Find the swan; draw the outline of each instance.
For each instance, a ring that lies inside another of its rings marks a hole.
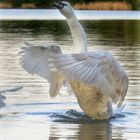
[[[21,66],[28,72],[32,74],[36,74],[42,77],[47,79],[50,84],[50,88],[49,92],[51,97],[56,96],[59,92],[61,87],[66,83],[71,89],[74,93],[81,108],[87,116],[96,119],[100,120],[109,119],[113,115],[114,111],[113,105],[115,105],[119,108],[122,107],[124,99],[126,95],[128,87],[128,77],[124,69],[114,58],[111,53],[103,50],[93,51],[89,52],[86,47],[88,47],[86,34],[83,28],[80,23],[77,19],[75,15],[74,10],[68,2],[62,1],[64,2],[58,2],[53,5],[58,8],[61,13],[65,16],[71,32],[75,49],[75,53],[69,54],[63,54],[58,44],[34,45],[26,42],[27,47],[23,47],[20,53],[21,57],[20,62]]]

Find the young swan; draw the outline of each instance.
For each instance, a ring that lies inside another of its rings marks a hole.
[[[61,87],[65,81],[70,84],[72,90],[76,96],[79,104],[81,108],[85,113],[89,117],[102,120],[103,119],[109,119],[113,115],[113,111],[112,104],[114,103],[120,108],[122,104],[127,91],[128,85],[128,79],[127,75],[124,70],[108,51],[103,51],[87,52],[87,40],[85,32],[81,25],[77,19],[72,8],[68,2],[60,2],[54,4],[66,18],[72,34],[73,40],[75,46],[75,50],[80,52],[76,54],[62,54],[59,46],[54,44],[50,45],[37,46],[31,45],[33,44],[26,43],[27,47],[22,48],[21,55],[21,66],[28,72],[32,74],[36,74],[48,80],[50,84],[50,95],[53,97],[58,94]]]
[[[113,103],[120,107],[122,106],[122,103],[127,92],[128,86],[128,79],[127,75],[124,70],[119,64],[113,57],[112,54],[106,51],[87,52],[87,38],[85,32],[83,28],[77,19],[74,12],[72,7],[71,6],[68,2],[63,1],[63,2],[56,3],[54,4],[66,18],[71,31],[72,36],[76,52],[77,50],[82,54],[61,55],[53,57],[58,61],[54,60],[53,63],[58,66],[56,66],[58,70],[62,72],[67,78],[68,79],[73,90],[76,96],[80,106],[86,114],[90,117],[92,117],[98,119],[109,119],[113,114],[113,110],[112,105]]]

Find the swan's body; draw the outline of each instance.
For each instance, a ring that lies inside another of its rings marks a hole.
[[[71,6],[66,2],[61,2],[56,5],[60,10],[63,15],[67,18],[67,21],[71,31],[75,47],[82,53],[76,54],[62,54],[59,47],[54,47],[53,45],[47,46],[34,46],[27,44],[29,47],[23,49],[22,55],[23,54],[21,63],[24,69],[33,74],[37,74],[45,78],[49,81],[51,85],[50,89],[50,93],[52,96],[56,95],[59,91],[64,82],[67,81],[70,85],[77,98],[79,104],[82,110],[90,117],[98,119],[109,119],[113,115],[113,111],[112,104],[115,103],[119,107],[121,106],[127,91],[128,85],[128,80],[127,75],[124,70],[109,52],[105,51],[87,52],[87,39],[84,30],[77,19],[75,15]]]

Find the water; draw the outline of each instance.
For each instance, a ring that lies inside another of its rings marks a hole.
[[[87,33],[89,46],[89,50],[104,49],[113,53],[114,57],[124,66],[128,74],[130,82],[128,93],[125,99],[125,107],[122,113],[107,121],[98,121],[92,120],[85,116],[80,109],[75,97],[66,93],[66,89],[62,88],[60,95],[52,100],[49,96],[48,91],[49,85],[46,80],[29,74],[22,69],[19,64],[19,57],[18,53],[23,45],[24,47],[24,42],[28,41],[34,44],[58,42],[65,53],[69,53],[73,51],[72,44],[72,40],[68,26],[65,21],[54,20],[50,21],[36,21],[38,20],[18,21],[6,20],[4,21],[0,21],[0,89],[0,100],[1,104],[0,115],[0,140],[33,140],[65,140],[69,139],[76,140],[126,140],[130,139],[135,140],[140,140],[140,93],[139,95],[140,87],[140,33],[140,21],[136,20],[113,20],[105,21],[93,20],[81,21]]]
[[[0,19],[7,20],[12,20],[10,19],[18,20],[16,19],[23,20],[47,20],[63,20],[65,19],[60,12],[57,11],[59,10],[51,9],[46,9],[48,10],[40,9],[6,9],[0,9]],[[75,10],[76,15],[78,19],[85,20],[94,20],[92,19],[101,20],[111,20],[115,19],[122,20],[126,19],[133,20],[137,19],[138,21],[140,18],[140,11],[104,11],[88,10]]]

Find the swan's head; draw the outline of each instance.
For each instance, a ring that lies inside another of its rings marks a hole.
[[[65,1],[60,1],[62,2],[54,3],[54,6],[59,9],[62,14],[67,18],[73,17],[74,15],[73,9],[69,3]]]

